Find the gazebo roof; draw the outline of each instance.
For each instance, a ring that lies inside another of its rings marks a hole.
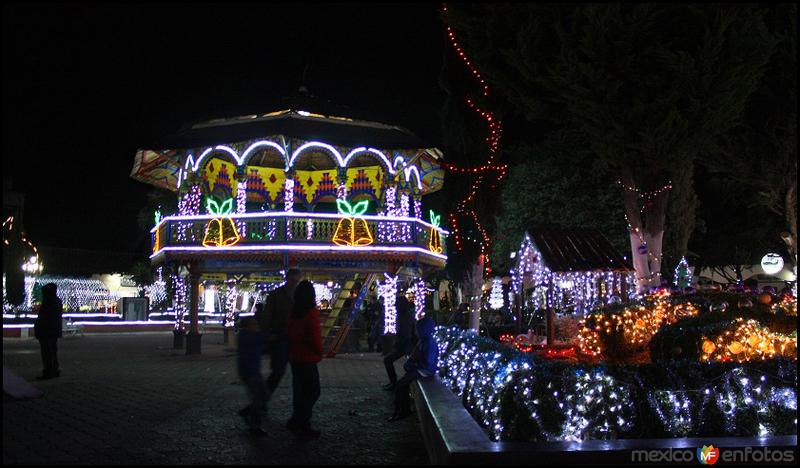
[[[610,271],[633,271],[631,264],[619,254],[606,238],[596,229],[552,228],[535,227],[528,229],[527,233],[532,243],[541,254],[544,263],[552,272],[587,271],[605,270]]]
[[[304,91],[293,97],[283,99],[271,106],[275,111],[190,123],[174,134],[164,137],[149,148],[155,150],[179,150],[259,138],[269,135],[277,135],[304,140],[317,140],[336,145],[345,146],[367,145],[378,148],[409,149],[419,149],[432,147],[405,128],[380,122],[376,116],[312,96]]]

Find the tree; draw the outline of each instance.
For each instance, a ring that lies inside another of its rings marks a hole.
[[[139,296],[144,297],[145,288],[153,283],[154,279],[152,268],[149,261],[145,260],[139,260],[131,268],[132,278],[134,282],[139,290]]]
[[[775,53],[757,91],[749,98],[745,122],[729,133],[720,153],[704,161],[711,172],[723,176],[753,192],[756,196],[749,206],[770,212],[784,219],[786,232],[781,235],[792,262],[796,264],[797,252],[797,69],[797,8],[796,4],[772,5],[768,15],[770,28],[778,43]],[[764,217],[766,213],[758,215]]]
[[[639,5],[600,4],[466,5],[459,4],[449,7],[444,19],[457,30],[466,48],[498,93],[532,120],[547,120],[577,127],[587,135],[600,164],[617,174],[623,186],[625,212],[629,226],[629,239],[640,288],[660,283],[662,250],[670,196],[680,200],[680,209],[670,212],[672,226],[685,226],[674,241],[677,255],[684,255],[695,221],[696,196],[692,192],[695,158],[714,152],[719,138],[738,123],[747,97],[753,92],[774,47],[765,26],[762,12],[750,6],[726,5],[643,4]]]
[[[513,263],[509,254],[518,249],[524,233],[531,227],[549,225],[596,228],[605,234],[616,248],[623,250],[627,242],[623,208],[619,195],[619,188],[613,175],[606,170],[594,166],[595,155],[588,146],[585,135],[578,131],[562,130],[551,134],[541,142],[533,144],[521,144],[508,150],[509,158],[512,163],[508,178],[504,183],[501,198],[502,211],[497,215],[495,239],[492,261],[497,271],[507,271]]]

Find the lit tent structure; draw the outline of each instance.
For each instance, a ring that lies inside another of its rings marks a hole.
[[[283,111],[195,123],[159,143],[157,147],[137,151],[131,178],[177,193],[178,213],[160,218],[152,230],[152,265],[168,267],[175,285],[176,329],[183,330],[183,316],[190,316],[188,353],[200,351],[197,317],[201,283],[206,279],[225,284],[229,292],[250,283],[262,292],[278,285],[288,267],[299,267],[315,281],[334,286],[329,315],[323,321],[323,335],[329,355],[335,354],[367,292],[379,285],[378,291],[388,295],[400,274],[411,284],[444,266],[447,258],[443,248],[447,231],[438,225],[438,216],[422,210],[422,197],[442,188],[444,173],[439,149],[428,147],[409,131],[392,125],[340,116],[339,111],[307,99]],[[386,309],[386,332],[392,332],[393,308]]]

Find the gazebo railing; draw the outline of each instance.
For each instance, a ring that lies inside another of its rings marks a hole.
[[[227,236],[231,231],[231,223],[235,226],[238,239],[226,245],[247,246],[274,245],[336,245],[334,237],[341,243],[342,238],[353,241],[353,246],[371,245],[375,246],[417,247],[423,250],[444,255],[444,251],[436,252],[436,245],[444,248],[447,231],[415,218],[396,218],[377,216],[366,216],[350,218],[324,213],[267,213],[261,214],[250,213],[243,215],[216,217],[211,215],[166,217],[151,231],[154,255],[166,247],[202,247],[204,240],[209,238],[209,229],[220,228],[211,225],[219,220]],[[431,243],[432,232],[438,232],[439,242]]]

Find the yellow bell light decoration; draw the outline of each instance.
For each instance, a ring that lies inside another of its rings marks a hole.
[[[337,226],[333,237],[333,241],[336,245],[343,246],[366,246],[373,243],[374,239],[366,220],[360,216],[365,213],[368,207],[368,200],[363,200],[353,205],[342,199],[336,199],[337,205],[340,214],[344,216],[339,222]]]
[[[428,246],[430,251],[438,254],[443,252],[439,230],[441,215],[436,216],[431,209],[430,212],[430,221],[434,228],[431,228],[430,239]]]
[[[233,221],[228,215],[232,212],[233,198],[229,198],[220,204],[210,197],[206,200],[206,208],[208,213],[217,216],[210,221],[206,228],[203,242],[203,246],[208,247],[215,247],[230,246],[239,242],[241,238]]]

